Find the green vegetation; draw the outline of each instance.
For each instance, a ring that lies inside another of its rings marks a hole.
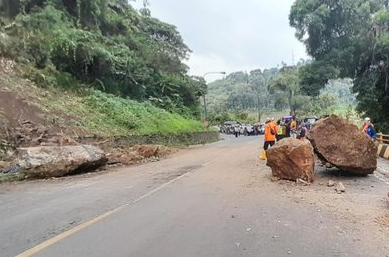
[[[271,112],[276,110],[275,105],[276,98],[270,94],[267,87],[269,82],[278,72],[277,68],[263,70],[254,70],[249,73],[243,72],[237,72],[229,74],[225,79],[222,79],[209,84],[207,97],[210,110],[210,118],[217,121],[234,120],[253,121],[260,119],[265,112]],[[248,115],[248,113],[255,113],[255,115]]]
[[[122,97],[140,101],[148,101],[171,112],[176,112],[198,119],[200,112],[198,99],[204,92],[204,82],[187,75],[188,68],[183,62],[191,51],[183,41],[181,36],[174,26],[153,18],[147,8],[137,11],[125,0],[0,0],[0,56],[11,58],[25,65],[25,75],[41,86],[50,86],[76,90],[92,88]]]
[[[181,36],[174,26],[153,18],[147,8],[137,11],[125,0],[0,0],[0,57],[7,58],[17,61],[19,72],[6,83],[23,77],[33,82],[18,89],[29,94],[31,99],[40,99],[34,103],[49,114],[47,118],[50,124],[64,129],[68,126],[78,128],[84,132],[104,136],[147,135],[173,135],[206,131],[202,123],[197,121],[200,117],[199,97],[206,92],[205,80],[187,75],[188,67],[182,62],[189,57],[190,50],[185,44]],[[47,97],[40,97],[43,93]]]
[[[353,91],[356,95],[358,113],[369,116],[375,122],[377,129],[385,132],[389,131],[389,26],[389,7],[387,1],[379,0],[350,0],[338,1],[316,0],[307,1],[303,0],[296,0],[290,12],[290,25],[296,28],[296,37],[305,44],[308,53],[314,61],[305,68],[305,75],[301,77],[305,92],[314,96],[318,95],[320,89],[324,88],[330,78],[351,78],[354,84]]]
[[[109,95],[97,91],[92,94],[82,99],[81,105],[76,106],[83,106],[74,112],[75,114],[84,115],[85,119],[82,121],[86,127],[101,133],[101,132],[112,135],[114,128],[118,135],[135,134],[147,135],[158,134],[166,135],[173,134],[191,133],[204,131],[203,125],[199,122],[183,117],[178,114],[172,113],[156,107],[147,102],[142,103]]]
[[[251,71],[250,73],[240,72],[236,72],[229,75],[224,79],[216,81],[210,84],[208,92],[209,106],[211,110],[210,118],[213,122],[218,123],[229,120],[239,120],[245,122],[254,122],[262,119],[266,116],[279,117],[289,113],[300,116],[321,116],[336,113],[346,118],[351,116],[350,112],[354,113],[356,102],[355,96],[352,90],[352,81],[349,79],[339,79],[327,81],[325,87],[320,89],[317,95],[311,96],[304,91],[307,85],[303,84],[306,74],[306,67],[310,63],[302,60],[295,66],[284,66],[280,69],[258,70]]]

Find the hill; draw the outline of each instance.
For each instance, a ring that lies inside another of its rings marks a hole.
[[[9,143],[13,147],[57,143],[64,140],[75,140],[85,138],[105,139],[147,135],[164,135],[173,137],[179,135],[208,131],[201,123],[191,118],[156,107],[149,102],[140,102],[111,95],[94,89],[86,90],[81,92],[67,91],[55,88],[44,88],[40,87],[30,80],[23,77],[15,62],[9,60],[1,59],[0,64],[0,139],[4,150]]]

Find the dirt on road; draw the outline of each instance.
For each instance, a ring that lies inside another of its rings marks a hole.
[[[317,167],[315,183],[308,184],[272,179],[270,169],[258,157],[262,139],[244,137],[237,139],[227,137],[225,141],[203,147],[195,147],[183,150],[161,161],[128,168],[121,168],[100,174],[92,174],[54,180],[17,183],[0,185],[0,221],[1,255],[12,256],[31,248],[50,238],[118,206],[124,207],[117,214],[66,240],[58,246],[54,245],[39,256],[66,256],[61,247],[75,250],[80,257],[85,252],[94,251],[95,256],[102,256],[102,250],[108,251],[113,246],[117,254],[139,254],[134,256],[163,256],[362,256],[389,256],[389,204],[386,197],[389,186],[389,179],[373,175],[362,177],[345,176],[334,170]],[[347,192],[340,194],[332,187],[327,186],[329,180],[344,184]],[[133,240],[128,241],[122,236],[128,232]],[[98,242],[107,236],[107,245]],[[161,185],[174,181],[162,190]],[[111,224],[120,224],[114,230]],[[174,241],[174,247],[165,248]],[[82,241],[89,244],[78,244]]]

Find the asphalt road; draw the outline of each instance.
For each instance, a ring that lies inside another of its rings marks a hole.
[[[269,169],[258,158],[261,137],[242,137],[238,139],[227,137],[224,141],[210,145],[183,150],[165,160],[140,166],[120,168],[110,172],[52,180],[0,185],[0,257],[29,256],[44,257],[155,257],[181,257],[294,256],[389,256],[389,207],[385,198],[389,183],[383,177],[344,177],[335,171],[319,170],[315,183],[309,186],[300,185],[293,182],[281,181],[272,182]],[[325,185],[329,178],[346,184],[346,194],[339,195]]]

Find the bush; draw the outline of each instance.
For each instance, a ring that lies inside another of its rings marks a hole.
[[[108,125],[113,128],[117,128],[122,131],[129,134],[141,134],[145,135],[156,134],[161,134],[165,135],[170,134],[175,134],[190,133],[204,131],[205,129],[200,122],[186,118],[178,114],[169,112],[154,106],[148,102],[141,103],[131,100],[110,95],[97,91],[93,91],[92,94],[86,97],[83,102],[89,111],[94,112],[85,122],[88,124],[103,124],[104,126]]]

